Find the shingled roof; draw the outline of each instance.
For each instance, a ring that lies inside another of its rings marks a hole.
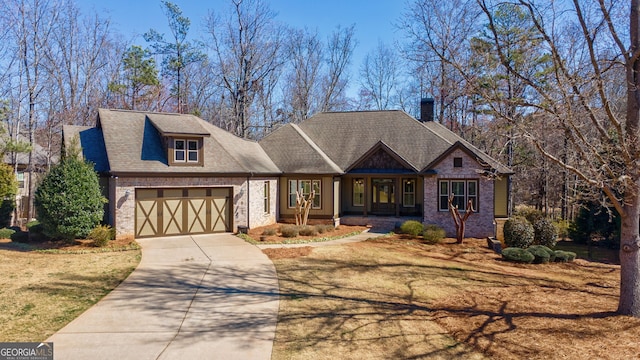
[[[193,115],[157,113],[136,111],[99,109],[97,125],[93,131],[89,128],[66,127],[65,141],[74,134],[79,134],[84,157],[95,163],[106,165],[99,168],[114,175],[129,173],[192,174],[280,174],[280,170],[257,143],[239,138]],[[162,140],[163,135],[167,136],[171,135],[202,136],[203,140],[204,162],[203,166],[169,166]],[[84,141],[82,134],[89,140],[89,135],[96,139],[102,136],[103,144],[97,141]],[[106,154],[106,158],[100,158],[100,153]],[[104,146],[104,150],[100,151],[99,146]],[[86,131],[98,132],[93,134]]]
[[[373,149],[383,144],[396,157],[422,172],[426,172],[436,165],[441,155],[447,153],[451,148],[461,146],[490,170],[503,174],[511,174],[511,170],[436,122],[420,122],[401,110],[381,111],[327,112],[315,115],[298,125],[286,125],[261,140],[260,144],[278,167],[286,173],[311,172],[320,173],[336,173],[335,166],[343,173],[347,172],[351,167]]]

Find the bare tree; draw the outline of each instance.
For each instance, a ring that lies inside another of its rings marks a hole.
[[[319,110],[321,77],[322,79],[324,45],[316,33],[306,29],[302,30],[292,30],[288,36],[287,54],[289,69],[285,75],[284,90],[284,108],[290,107],[290,110],[285,110],[289,115],[286,120],[297,123],[304,120]]]
[[[283,29],[274,21],[275,15],[263,0],[233,0],[231,10],[227,13],[225,18],[221,19],[217,14],[210,12],[206,20],[208,29],[209,41],[213,55],[212,61],[221,79],[221,83],[224,89],[225,104],[235,124],[233,131],[238,136],[248,138],[252,127],[259,124],[252,124],[252,109],[256,95],[263,88],[271,73],[278,70],[282,65]]]
[[[355,34],[355,25],[346,28],[338,27],[331,35],[328,41],[325,61],[327,65],[327,72],[323,80],[322,89],[322,102],[320,108],[321,111],[330,111],[341,110],[347,107],[346,90],[349,80],[347,70],[352,58],[353,52],[357,43],[354,38]]]
[[[417,75],[418,80],[415,85],[419,89],[412,91],[423,97],[427,96],[434,97],[436,101],[436,119],[442,124],[448,124],[450,129],[455,131],[459,130],[457,124],[473,114],[473,98],[468,97],[468,79],[461,75],[452,64],[454,62],[463,66],[471,60],[468,41],[478,30],[478,16],[480,12],[473,0],[417,0],[409,4],[407,11],[397,25],[406,35],[408,42],[402,53],[412,65],[412,73]]]
[[[366,98],[369,104],[368,108],[379,110],[389,109],[398,103],[398,92],[401,63],[401,59],[397,56],[395,50],[380,41],[375,49],[366,54],[359,71],[360,77],[360,94]]]

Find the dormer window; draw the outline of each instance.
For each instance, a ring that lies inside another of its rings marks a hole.
[[[174,138],[170,144],[172,143],[172,147],[169,152],[172,153],[172,164],[177,165],[181,164],[188,165],[202,165],[201,161],[202,157],[200,153],[202,141],[201,139],[194,139]]]

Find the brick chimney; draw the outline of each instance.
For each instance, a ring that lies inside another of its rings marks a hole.
[[[434,119],[434,99],[432,98],[422,98],[420,102],[420,121],[422,122],[433,121]]]

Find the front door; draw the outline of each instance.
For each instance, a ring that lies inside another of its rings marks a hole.
[[[394,179],[374,178],[372,181],[372,212],[376,214],[388,215],[392,215],[396,213],[395,194],[395,183]]]

